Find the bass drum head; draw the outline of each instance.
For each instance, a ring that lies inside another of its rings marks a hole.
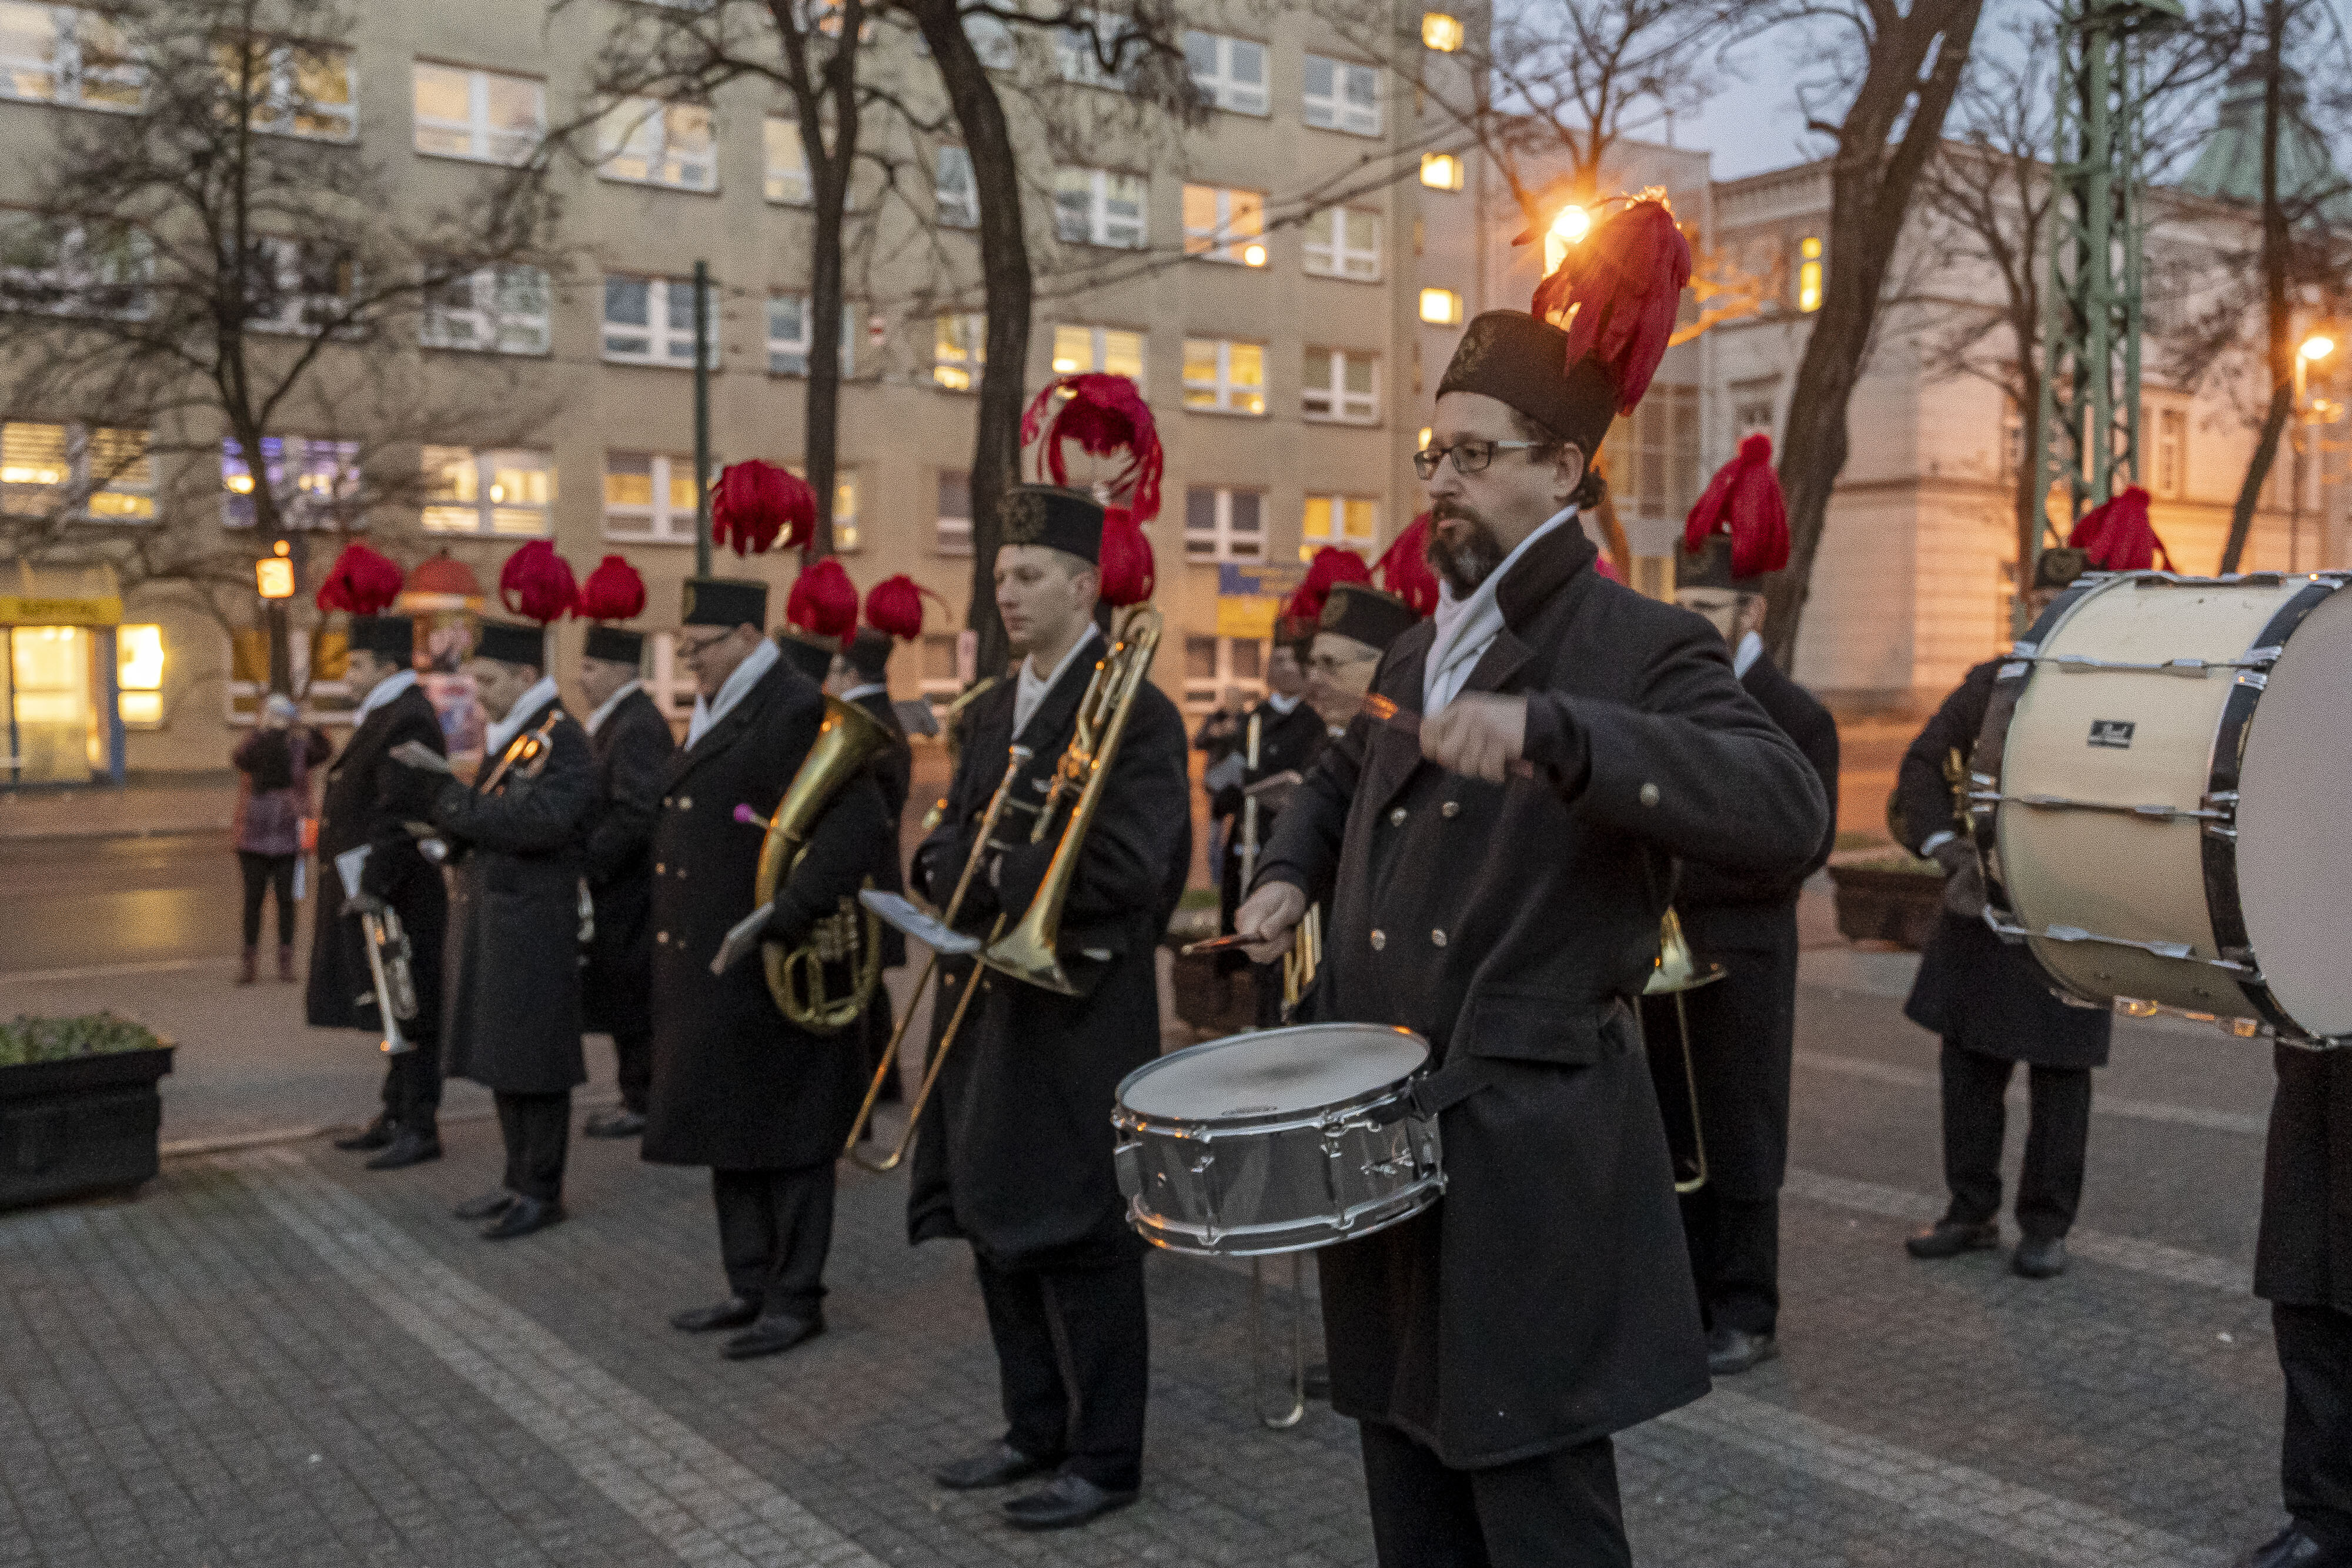
[[[1311,1113],[1326,1107],[1347,1104],[1392,1087],[1427,1062],[1427,1043],[1409,1030],[1362,1024],[1318,1024],[1235,1035],[1179,1051],[1134,1071],[1118,1088],[1118,1103],[1133,1116],[1153,1121],[1189,1123],[1246,1121]]]
[[[2352,588],[2340,590],[2315,606],[2288,639],[2247,729],[2242,753],[2236,846],[2237,880],[2247,936],[2271,991],[2286,1015],[2313,1036],[2352,1035],[2352,942],[2347,942],[2345,912],[2352,886]]]

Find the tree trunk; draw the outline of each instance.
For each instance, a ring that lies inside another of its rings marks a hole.
[[[855,87],[859,30],[865,21],[863,0],[846,0],[836,18],[841,28],[813,91],[801,97],[799,133],[812,183],[814,224],[804,441],[805,476],[816,497],[816,520],[803,564],[836,553],[834,519],[837,485],[841,337],[844,324],[845,266],[842,246],[846,204],[855,171],[861,117]],[[824,109],[830,106],[834,123],[834,142],[829,152],[824,141]],[[800,19],[778,6],[778,27],[800,26]]]
[[[2269,366],[2273,380],[2271,395],[2257,444],[2248,465],[2233,508],[2230,531],[2218,570],[2223,575],[2239,571],[2261,491],[2272,465],[2286,423],[2293,412],[2293,342],[2288,282],[2290,233],[2279,188],[2278,161],[2282,129],[2282,54],[2285,13],[2284,0],[2266,0],[2262,167],[2262,252]]]
[[[970,486],[972,590],[966,624],[978,634],[977,674],[983,678],[1003,674],[1010,647],[993,599],[993,564],[999,539],[997,512],[1002,498],[1019,480],[1020,435],[1034,284],[1024,229],[1018,164],[1003,108],[977,53],[962,28],[955,0],[911,0],[908,7],[929,47],[963,135],[975,177],[987,326]]]
[[[1769,584],[1766,637],[1769,649],[1783,668],[1793,668],[1798,634],[1831,497],[1848,454],[1847,409],[1871,343],[1885,276],[1922,169],[1939,141],[1944,122],[1966,64],[1983,0],[1915,0],[1906,17],[1889,17],[1872,39],[1866,73],[1839,131],[1840,146],[1833,159],[1824,294],[1792,390],[1779,471],[1786,497],[1791,544],[1790,565]]]

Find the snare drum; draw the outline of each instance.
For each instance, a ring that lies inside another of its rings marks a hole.
[[[2194,580],[2151,573],[2097,579],[2063,595],[2000,670],[1969,782],[1972,821],[1987,873],[1989,922],[2004,936],[2022,940],[2065,993],[2132,1014],[2170,1009],[2312,1044],[2352,1034],[2352,953],[2345,915],[2352,884],[2352,599],[2336,575]]]
[[[1409,1030],[1360,1024],[1322,1024],[1240,1034],[1180,1051],[1139,1068],[1120,1082],[1113,1121],[1121,1134],[1115,1166],[1131,1224],[1152,1244],[1186,1254],[1243,1256],[1298,1251],[1370,1234],[1412,1217],[1439,1199],[1444,1186],[1436,1124],[1401,1111],[1409,1082],[1429,1061],[1428,1043]]]

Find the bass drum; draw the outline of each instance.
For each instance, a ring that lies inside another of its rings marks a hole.
[[[2315,1045],[2352,1035],[2352,956],[2344,936],[2352,868],[2352,598],[2336,574],[2195,580],[2149,572],[2094,579],[2062,596],[2001,667],[1969,777],[1971,819],[1986,876],[1989,922],[2004,936],[2022,941],[2065,994],[2131,1014],[2169,1010]]]

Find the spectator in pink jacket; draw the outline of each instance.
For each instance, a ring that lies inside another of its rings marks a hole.
[[[274,888],[277,904],[278,978],[289,984],[294,978],[295,868],[302,852],[301,824],[311,810],[310,770],[329,758],[331,744],[316,730],[298,723],[296,704],[281,694],[268,696],[257,728],[236,747],[231,759],[240,775],[234,837],[244,881],[243,946],[239,985],[255,982],[264,894]]]

